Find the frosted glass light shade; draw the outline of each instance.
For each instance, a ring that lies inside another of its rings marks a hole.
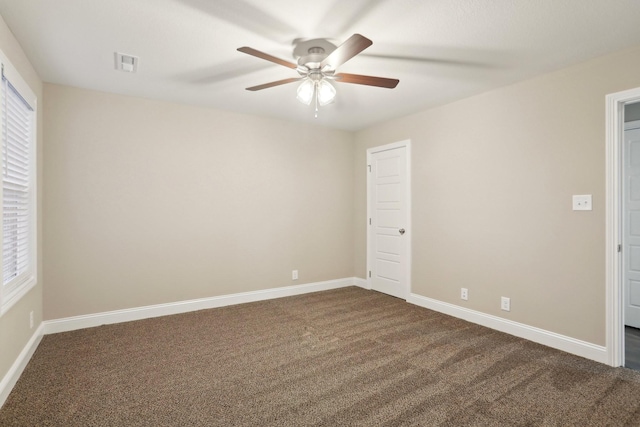
[[[334,101],[336,93],[335,89],[327,80],[322,80],[318,82],[317,94],[318,98],[318,103],[322,106],[326,105]]]
[[[314,82],[309,79],[305,79],[300,85],[297,90],[297,99],[304,104],[310,105],[314,94],[315,86]]]

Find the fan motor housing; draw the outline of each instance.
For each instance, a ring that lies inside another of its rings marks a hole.
[[[310,40],[305,40],[297,41],[294,48],[293,55],[299,65],[307,67],[310,69],[314,69],[319,68],[321,62],[330,54],[335,50],[337,46],[326,39],[312,39]]]

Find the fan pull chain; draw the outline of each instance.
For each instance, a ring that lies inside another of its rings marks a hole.
[[[314,116],[317,120],[318,114],[318,84],[316,81],[315,86],[314,94],[315,96],[315,112]]]

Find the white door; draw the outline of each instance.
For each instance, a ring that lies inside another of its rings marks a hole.
[[[624,299],[625,325],[640,328],[640,128],[625,130],[624,158],[623,210],[624,214],[623,225],[623,238],[624,244],[623,253]]]
[[[368,150],[368,195],[369,213],[368,254],[369,284],[371,289],[404,299],[408,298],[409,284],[409,270],[410,232],[409,225],[408,142],[392,144]]]

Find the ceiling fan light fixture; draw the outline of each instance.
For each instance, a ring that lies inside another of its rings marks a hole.
[[[353,74],[340,73],[336,74],[336,69],[371,45],[372,41],[359,34],[354,34],[337,48],[332,42],[325,39],[314,39],[304,41],[298,38],[294,42],[294,55],[297,63],[290,62],[246,46],[237,49],[238,51],[296,70],[300,77],[284,79],[246,88],[251,92],[294,82],[301,82],[297,89],[297,100],[306,105],[314,104],[316,118],[320,106],[325,106],[333,102],[336,96],[336,90],[330,81],[388,88],[395,88],[399,81],[395,79]]]
[[[327,80],[323,79],[318,82],[317,92],[318,102],[320,106],[324,106],[331,103],[335,100],[336,92],[335,88]]]
[[[297,90],[297,99],[302,103],[306,105],[310,105],[312,101],[315,90],[315,83],[311,79],[307,78],[300,84]]]

